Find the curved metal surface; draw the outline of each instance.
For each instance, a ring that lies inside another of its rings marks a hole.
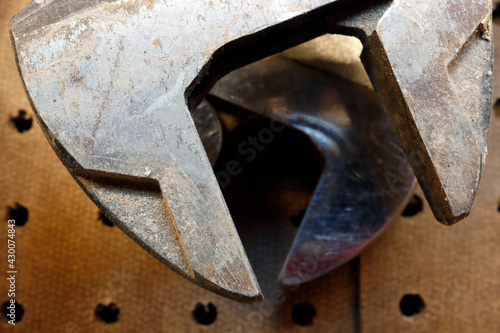
[[[351,258],[370,242],[401,209],[415,183],[412,171],[373,90],[345,80],[282,56],[275,56],[250,65],[233,72],[220,80],[212,90],[211,94],[237,105],[260,114],[280,120],[306,134],[318,149],[324,161],[323,172],[284,266],[281,279],[285,284],[292,285],[308,281],[326,273]]]

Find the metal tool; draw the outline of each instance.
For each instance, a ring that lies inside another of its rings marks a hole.
[[[491,29],[491,1],[446,0],[426,1],[397,0],[393,2],[383,2],[366,8],[347,18],[332,17],[330,22],[358,36],[365,44],[365,51],[362,57],[372,82],[381,100],[437,220],[448,225],[468,216],[474,200],[486,159],[491,100],[493,49]]]
[[[245,2],[201,1],[187,5],[180,1],[34,0],[11,20],[10,29],[21,75],[40,123],[54,149],[80,185],[120,228],[157,258],[188,279],[221,295],[248,302],[261,299],[260,291],[227,209],[190,114],[216,80],[233,69],[325,33],[338,31],[359,36],[365,44],[364,63],[396,133],[438,220],[450,224],[467,215],[475,195],[485,160],[491,89],[491,3],[486,0],[419,0],[373,1],[338,0]],[[472,64],[476,70],[470,71],[463,63]]]
[[[299,230],[282,270],[281,281],[288,285],[300,284],[324,274],[350,259],[369,243],[400,210],[414,186],[415,180],[410,167],[373,90],[333,76],[326,72],[305,65],[284,56],[274,56],[239,69],[222,78],[209,93],[239,106],[288,125],[305,134],[318,149],[324,163],[322,175],[304,216]],[[391,180],[394,176],[398,177],[398,184]]]

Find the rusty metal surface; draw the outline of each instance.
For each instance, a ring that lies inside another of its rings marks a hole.
[[[244,3],[238,6],[224,2],[199,2],[193,11],[180,3],[112,1],[85,1],[71,7],[68,1],[33,1],[11,21],[10,27],[22,77],[38,117],[53,147],[77,181],[122,230],[157,258],[186,278],[217,293],[243,301],[260,300],[260,291],[237,234],[189,112],[199,102],[210,85],[223,74],[246,63],[340,27],[350,33],[365,32],[360,36],[365,42],[365,65],[390,119],[438,220],[448,224],[466,216],[472,204],[485,160],[491,78],[490,70],[473,81],[462,62],[474,62],[491,69],[491,42],[489,35],[490,3],[486,1],[374,1],[375,6],[353,1],[336,1]],[[463,77],[472,80],[467,94],[479,92],[465,102],[460,96],[467,85],[452,85]],[[432,84],[438,85],[430,94],[426,88]],[[458,110],[453,109],[458,101],[465,105]],[[411,160],[416,153],[418,162]]]
[[[493,63],[493,48],[491,26],[491,0],[474,1],[462,0],[419,1],[399,0],[390,4],[383,3],[375,8],[369,8],[339,24],[345,28],[353,30],[367,45],[363,58],[369,75],[385,107],[386,111],[437,219],[444,224],[452,224],[468,215],[478,188],[487,153],[487,137],[489,125]]]
[[[109,1],[87,1],[74,8],[65,1],[33,2],[10,21],[12,38],[19,61],[19,68],[39,119],[56,151],[90,196],[120,228],[153,255],[183,276],[218,293],[248,301],[261,299],[259,289],[186,105],[186,96],[194,104],[196,97],[190,94],[192,82],[198,82],[205,76],[213,54],[226,44],[298,16],[328,1],[287,3],[268,2],[264,9],[260,4],[246,3],[239,7],[223,2],[201,2],[191,11],[181,3]],[[228,25],[220,25],[222,17],[235,17]],[[119,196],[119,187],[133,188],[123,196]]]
[[[295,240],[284,263],[280,278],[285,285],[295,285],[309,281],[330,271],[358,254],[401,210],[415,182],[412,171],[373,90],[366,88],[313,67],[307,66],[284,56],[274,56],[244,67],[231,73],[220,80],[209,94],[271,119],[271,126],[261,133],[259,143],[268,143],[281,129],[278,120],[304,134],[317,149],[323,163],[323,171],[303,218]],[[297,59],[301,58],[300,50],[285,52]],[[313,45],[306,45],[301,48],[316,47],[321,41],[319,37]],[[245,152],[250,149],[250,145],[240,145],[239,150]],[[397,183],[390,177],[399,174]]]

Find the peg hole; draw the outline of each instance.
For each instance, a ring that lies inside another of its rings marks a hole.
[[[401,313],[405,316],[410,317],[415,316],[421,313],[425,308],[425,304],[421,296],[417,294],[407,294],[402,297],[402,298],[399,305]]]
[[[111,220],[106,217],[104,213],[100,211],[99,213],[98,220],[100,220],[103,224],[107,226],[112,227],[114,226],[114,224]]]
[[[15,226],[19,227],[25,225],[27,221],[29,216],[29,212],[27,208],[22,205],[18,203],[16,203],[14,207],[9,207],[8,210],[9,220],[15,220]]]
[[[317,314],[315,308],[310,304],[306,302],[304,303],[297,304],[293,307],[292,314],[292,319],[295,324],[302,326],[308,326],[312,325],[313,321],[313,319],[316,315]]]
[[[415,195],[410,199],[410,200],[405,208],[402,213],[402,216],[407,217],[412,217],[418,214],[423,211],[423,201],[419,196]]]
[[[95,310],[95,314],[97,318],[106,323],[113,323],[117,321],[120,310],[116,305],[115,303],[110,303],[109,305],[105,305],[101,303],[100,303],[96,306]]]
[[[215,306],[211,303],[210,303],[206,306],[200,303],[197,303],[194,310],[193,309],[192,315],[193,319],[197,324],[207,326],[212,324],[215,322],[217,315],[217,310]]]
[[[20,133],[22,133],[31,129],[33,120],[30,116],[29,118],[25,110],[19,110],[17,116],[15,117],[11,117],[11,121],[18,131]]]
[[[19,302],[11,303],[9,299],[9,301],[4,302],[2,305],[2,312],[7,320],[9,321],[14,319],[14,323],[16,323],[16,324],[22,320],[24,313],[24,309],[23,307]],[[11,305],[12,303],[13,305],[13,309]]]

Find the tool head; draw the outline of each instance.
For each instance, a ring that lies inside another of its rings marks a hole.
[[[359,7],[356,13],[342,18],[332,18],[331,24],[358,35],[365,44],[365,51],[362,57],[371,80],[385,108],[388,117],[396,132],[437,220],[448,226],[464,218],[469,214],[479,185],[487,154],[487,138],[490,118],[493,60],[493,48],[491,28],[492,9],[490,0],[397,0],[393,1],[380,1],[374,6]]]
[[[237,300],[251,302],[262,299],[259,287],[238,236],[190,114],[202,96],[211,64],[238,48],[265,37],[268,30],[286,21],[274,34],[281,33],[306,21],[304,14],[322,5],[334,2],[325,0],[283,4],[277,0],[269,1],[264,4],[244,3],[238,6],[222,1],[198,1],[187,7],[184,2],[100,0],[34,0],[10,21],[10,31],[20,73],[38,119],[50,143],[72,175],[99,207],[126,233],[157,258],[188,279],[212,291]],[[317,16],[307,15],[309,20]]]
[[[488,22],[492,4],[485,0],[418,0],[374,1],[386,5],[382,10],[351,0],[278,1],[246,2],[236,5],[226,1],[196,1],[186,5],[183,1],[77,0],[34,0],[10,21],[10,31],[21,75],[39,122],[53,147],[67,168],[92,199],[125,232],[160,260],[191,281],[222,295],[249,302],[261,299],[261,293],[224,201],[190,114],[216,79],[234,68],[312,38],[342,25],[365,32],[368,73],[385,105],[387,113],[408,157],[415,151],[422,154],[422,163],[412,165],[438,219],[448,224],[466,215],[475,195],[484,162],[487,126],[484,106],[490,79],[482,76],[476,79],[462,69],[461,62],[475,60],[487,66],[491,65]],[[456,107],[463,99],[459,95],[465,88],[455,85],[453,78],[471,78],[471,91],[482,93],[482,99],[470,98],[464,108]],[[376,17],[375,26],[366,23],[371,15],[348,21],[366,9]]]

